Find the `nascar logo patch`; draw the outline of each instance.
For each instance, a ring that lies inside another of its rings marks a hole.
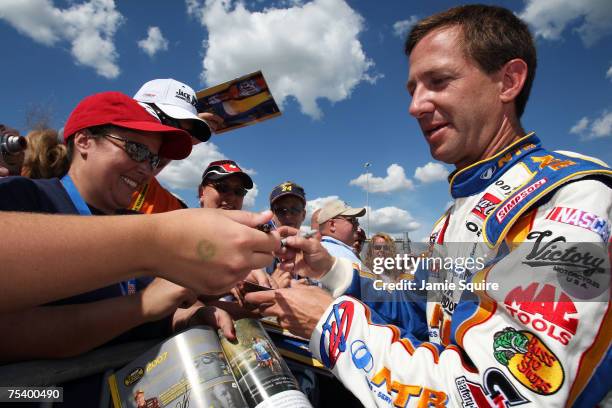
[[[561,207],[554,207],[545,219],[547,219],[558,222],[583,228],[598,234],[604,242],[608,242],[610,235],[610,225],[608,220],[593,213],[575,208]]]

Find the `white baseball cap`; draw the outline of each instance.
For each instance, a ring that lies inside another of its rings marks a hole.
[[[206,122],[197,116],[197,98],[193,89],[184,83],[169,78],[151,80],[143,85],[134,96],[134,99],[143,103],[153,104],[166,115],[174,119],[180,119],[195,120],[195,130],[190,132],[192,136],[201,141],[205,142],[210,138],[211,132],[210,128]],[[164,122],[163,116],[156,112],[159,119]]]

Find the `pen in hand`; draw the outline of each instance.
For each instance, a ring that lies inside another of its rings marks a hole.
[[[273,220],[271,220],[264,224],[260,224],[256,226],[256,229],[266,233],[270,233],[272,231],[277,229],[276,225]],[[304,232],[300,231],[298,236],[308,239],[314,237],[318,231],[313,229]],[[281,239],[281,248],[287,246],[287,237]],[[293,279],[298,280],[299,276],[292,270],[291,275]],[[277,262],[281,262],[281,259],[275,258]],[[295,267],[295,259],[294,261],[294,269]]]
[[[299,236],[308,239],[314,237],[318,231],[316,230],[311,230],[304,232],[300,231]],[[291,272],[291,275],[294,280],[299,280],[299,275],[294,271],[295,267],[296,260],[294,258],[294,266]],[[281,246],[286,246],[286,243],[287,237],[281,240]]]

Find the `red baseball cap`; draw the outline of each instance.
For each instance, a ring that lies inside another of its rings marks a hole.
[[[78,131],[89,127],[109,124],[133,130],[160,132],[162,136],[162,143],[159,153],[162,157],[175,160],[185,159],[192,150],[191,136],[183,130],[161,124],[156,118],[151,115],[132,98],[120,92],[103,92],[86,97],[79,103],[71,113],[64,128],[64,142]]]

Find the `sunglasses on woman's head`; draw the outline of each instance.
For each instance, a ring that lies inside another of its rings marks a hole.
[[[137,142],[131,141],[125,138],[109,134],[103,134],[104,137],[116,140],[122,141],[124,145],[119,145],[111,141],[112,143],[121,148],[125,151],[129,158],[139,163],[143,162],[148,160],[150,164],[152,169],[155,170],[159,165],[161,158],[156,154],[152,153],[146,145]]]
[[[190,134],[193,137],[203,142],[209,140],[210,134],[205,138],[200,135],[196,136],[195,131],[195,129],[188,129],[181,125],[180,120],[173,118],[166,114],[158,107],[153,103],[148,103],[148,104],[158,117],[161,123],[165,125],[183,130]]]
[[[158,107],[154,104],[152,103],[147,104],[150,106],[158,117],[161,123],[167,126],[169,126],[177,128],[182,129],[179,120],[169,116],[166,114]]]

